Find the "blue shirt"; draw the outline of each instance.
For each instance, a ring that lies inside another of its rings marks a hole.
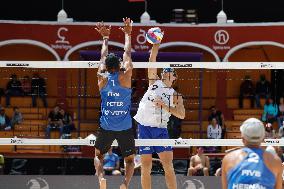
[[[259,148],[243,148],[243,151],[247,153],[247,156],[237,165],[228,172],[227,177],[228,185],[228,189],[244,189],[248,188],[269,189],[274,189],[276,183],[276,179],[275,176],[265,164],[263,158],[263,150]]]
[[[101,97],[101,112],[102,114],[100,118],[100,125],[103,129],[107,130],[116,131],[120,131],[130,129],[132,126],[132,119],[130,114],[131,106],[131,94],[132,90],[129,88],[122,87],[119,83],[118,77],[120,72],[116,72],[108,75],[108,80],[106,86],[100,91]]]
[[[119,161],[119,158],[117,154],[113,153],[111,155],[107,153],[107,155],[106,153],[104,159],[104,163],[103,167],[110,167],[115,168],[116,166],[117,161]]]

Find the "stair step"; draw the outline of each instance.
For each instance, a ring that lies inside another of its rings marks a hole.
[[[234,115],[244,115],[242,114],[250,115],[254,114],[255,115],[261,115],[263,113],[263,109],[237,109],[233,111]]]
[[[261,115],[256,114],[258,115],[251,114],[253,115],[234,115],[234,120],[243,121],[244,121],[249,118],[253,118],[251,117],[256,118],[260,119],[261,117]]]

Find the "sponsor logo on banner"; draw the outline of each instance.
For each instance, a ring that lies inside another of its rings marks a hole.
[[[29,67],[29,64],[27,63],[8,63],[7,62],[6,67]]]
[[[214,40],[217,45],[213,45],[213,49],[216,50],[226,50],[230,49],[230,46],[226,46],[226,45],[229,41],[230,37],[229,33],[225,30],[219,30],[215,32],[214,36]]]
[[[147,50],[149,49],[149,45],[147,44],[146,35],[146,30],[142,29],[141,30],[140,28],[139,33],[136,38],[136,40],[137,44],[135,46],[134,44],[134,49],[137,50]]]
[[[27,183],[27,185],[28,189],[49,189],[49,185],[45,179],[38,177],[39,178],[34,178],[29,180]]]
[[[90,68],[97,68],[99,64],[100,63],[92,62],[88,62],[89,69]]]
[[[60,27],[57,31],[57,41],[56,39],[55,44],[51,44],[51,47],[54,49],[61,49],[68,50],[72,48],[72,46],[68,44],[70,44],[70,43],[66,38],[65,33],[68,32],[68,28],[64,27]]]
[[[279,144],[280,142],[280,140],[278,139],[265,139],[265,143],[270,144]]]
[[[199,181],[201,180],[195,179],[191,179],[193,180],[186,180],[183,184],[182,189],[205,189],[205,187],[203,183],[204,182]]]
[[[97,140],[91,139],[89,141],[90,146],[91,145],[95,145],[95,141]]]
[[[23,142],[21,138],[11,138],[11,139],[10,143],[13,144],[23,144]]]
[[[194,66],[191,64],[170,64],[170,67],[187,67],[191,68]]]
[[[273,64],[269,63],[260,63],[260,67],[263,68],[274,68],[275,66]]]

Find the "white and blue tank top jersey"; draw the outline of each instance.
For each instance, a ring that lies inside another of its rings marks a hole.
[[[228,189],[273,189],[275,188],[276,180],[275,176],[268,168],[265,164],[264,162],[263,155],[264,151],[262,149],[258,148],[243,148],[242,150],[247,153],[246,157],[237,165],[229,171],[227,175]]]
[[[114,73],[109,73],[107,77],[108,79],[107,83],[105,87],[101,89],[100,93],[101,97],[101,110],[100,125],[104,130],[119,131],[130,129],[132,126],[132,119],[130,114],[131,108],[131,97],[132,89],[123,87],[119,83],[118,77],[119,75],[119,71]]]

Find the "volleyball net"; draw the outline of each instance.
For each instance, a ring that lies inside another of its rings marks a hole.
[[[17,106],[23,115],[23,121],[10,130],[0,129],[0,145],[22,145],[26,146],[35,145],[94,145],[94,139],[77,139],[85,138],[91,134],[95,134],[99,125],[100,107],[100,100],[96,74],[99,63],[98,61],[0,61],[0,77],[2,82],[0,86],[4,91],[1,102],[2,107],[5,107],[6,113],[11,118],[13,114],[13,107]],[[148,85],[147,68],[158,68],[159,72],[163,68],[176,68],[178,78],[173,87],[183,96],[186,113],[185,119],[178,126],[180,139],[158,140],[136,140],[136,146],[168,146],[179,147],[202,146],[243,146],[239,129],[242,122],[249,117],[254,117],[261,119],[263,109],[252,107],[249,99],[244,98],[243,108],[239,108],[239,95],[241,83],[248,78],[255,86],[262,74],[271,83],[270,94],[276,103],[284,93],[281,86],[284,64],[280,62],[158,62],[154,63],[144,62],[133,62],[134,66],[132,84],[133,88],[132,109],[133,115],[137,111],[138,105]],[[40,98],[36,99],[36,103],[34,107],[31,96],[41,97],[39,93],[32,91],[28,94],[11,95],[9,107],[7,106],[5,89],[12,75],[17,75],[20,82],[24,83],[27,75],[33,81],[34,73],[45,79],[45,96],[47,100],[46,108]],[[51,131],[50,139],[46,139],[46,130],[48,115],[55,105],[59,105],[71,114],[75,128],[68,139],[58,139],[61,137],[59,131]],[[222,111],[225,117],[225,139],[207,139],[207,127],[211,124],[208,120],[212,105]],[[283,146],[283,139],[268,139],[261,145]],[[278,128],[276,120],[273,127],[277,136]],[[261,99],[261,104],[263,107],[265,99]],[[175,127],[174,119],[172,127]],[[115,141],[113,145],[118,145]]]

